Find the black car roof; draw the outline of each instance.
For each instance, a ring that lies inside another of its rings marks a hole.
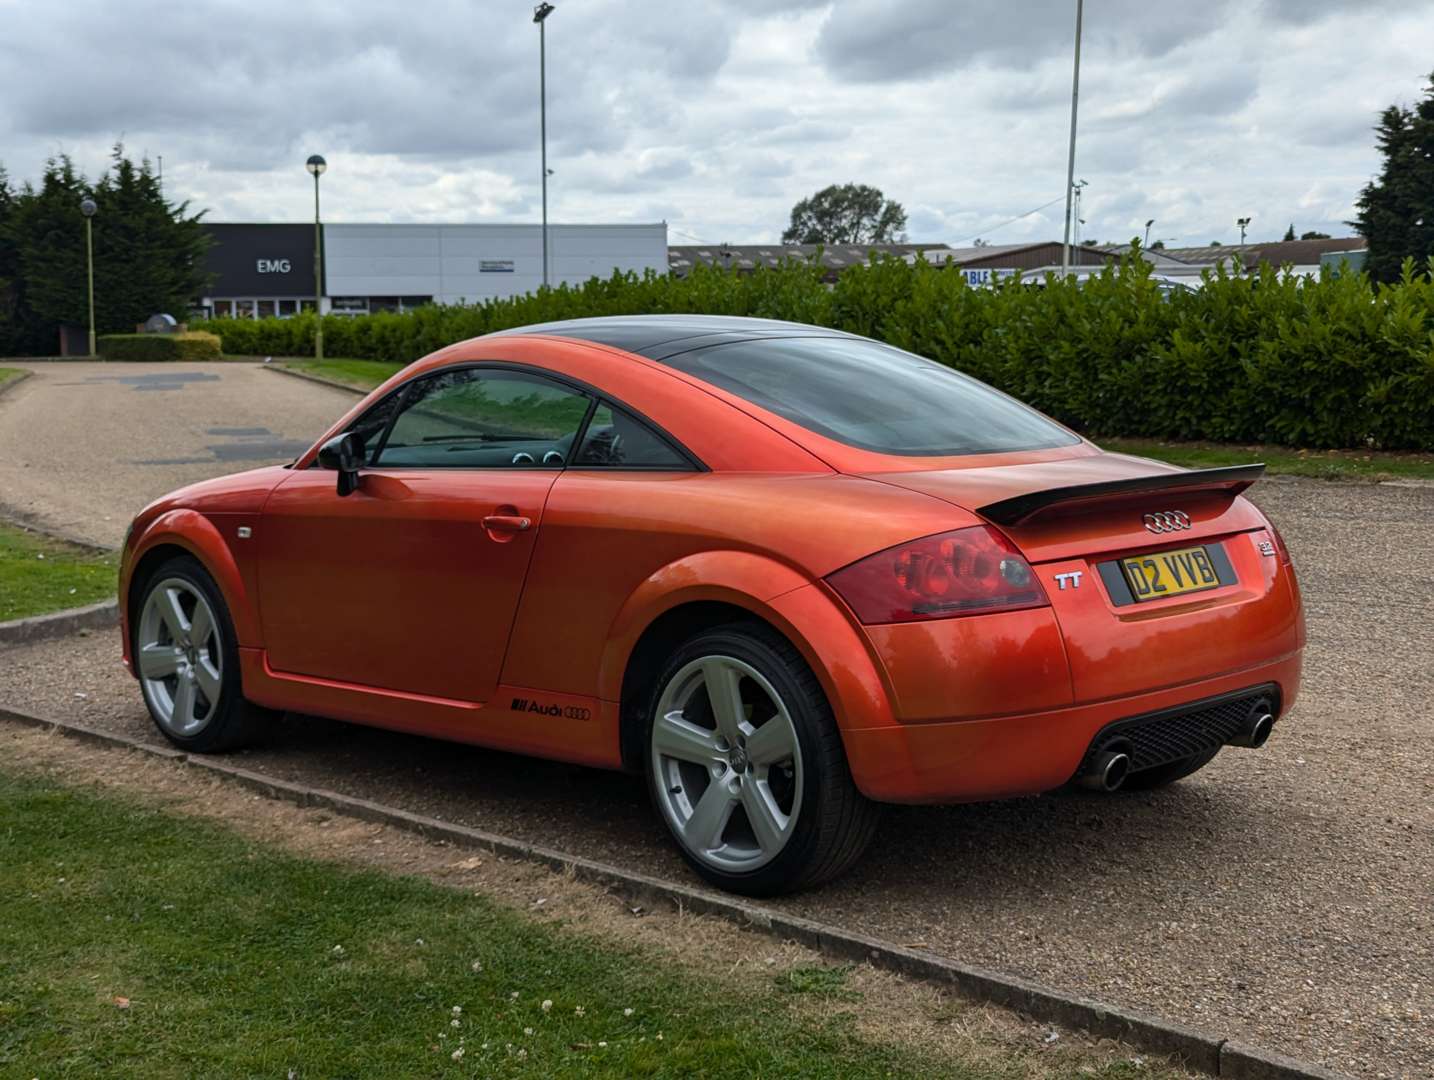
[[[599,317],[550,322],[500,331],[497,336],[517,334],[534,334],[582,340],[609,345],[656,361],[701,346],[766,337],[817,336],[852,336],[841,331],[794,322],[746,317],[692,314],[688,315],[632,315]]]

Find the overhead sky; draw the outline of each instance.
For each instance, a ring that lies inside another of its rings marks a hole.
[[[912,240],[953,243],[1060,237],[1076,0],[556,0],[547,35],[550,220],[563,222],[668,221],[670,242],[775,242],[795,201],[832,182],[872,183],[907,207]],[[538,29],[524,0],[251,0],[178,4],[133,0],[0,0],[0,159],[15,181],[39,176],[45,157],[68,152],[90,176],[102,171],[112,142],[162,161],[166,191],[221,221],[311,221],[313,188],[302,164],[311,152],[325,154],[324,219],[335,221],[536,222],[539,214]],[[1088,0],[1085,13],[1076,176],[1085,180],[1084,237],[1123,242],[1156,218],[1151,237],[1183,244],[1238,240],[1236,217],[1252,216],[1251,238],[1277,239],[1289,225],[1347,236],[1354,198],[1379,167],[1372,128],[1384,106],[1416,101],[1434,64],[1434,0],[1214,0],[1180,5],[1139,0]],[[1057,204],[1007,225],[1005,221],[1054,199]]]

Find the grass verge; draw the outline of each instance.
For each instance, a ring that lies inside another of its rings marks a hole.
[[[322,361],[285,359],[274,361],[284,368],[333,380],[359,389],[368,390],[377,386],[401,369],[402,365],[380,361],[345,359],[326,359]]]
[[[26,374],[25,370],[0,366],[0,389],[3,389],[6,384],[15,380]]]
[[[93,551],[16,527],[0,524],[0,622],[91,604],[112,597],[116,591],[117,556]]]
[[[1096,440],[1104,449],[1166,461],[1186,468],[1202,468],[1264,462],[1270,475],[1289,475],[1338,480],[1434,479],[1434,454],[1400,453],[1347,450],[1303,450],[1270,446],[1242,446],[1230,444],[1167,442],[1118,438]]]
[[[272,1076],[731,1076],[855,1077],[904,1075],[1009,1080],[1029,1074],[1020,1058],[976,1062],[863,1039],[840,1016],[813,1009],[803,994],[840,990],[842,979],[805,973],[790,985],[736,988],[715,956],[694,971],[543,924],[484,899],[428,882],[295,857],[206,821],[6,768],[0,770],[0,804],[7,808],[0,846],[7,872],[0,879],[0,1072],[17,1075]],[[1079,1074],[1111,1080],[1171,1076],[1161,1064],[1093,1059]]]

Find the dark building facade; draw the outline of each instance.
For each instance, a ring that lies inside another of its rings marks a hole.
[[[315,230],[311,224],[206,224],[206,228],[213,241],[205,260],[212,284],[200,305],[206,313],[217,317],[236,316],[259,317],[295,314],[298,310],[312,309],[315,295]]]

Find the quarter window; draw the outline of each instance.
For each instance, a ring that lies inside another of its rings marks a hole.
[[[630,415],[606,402],[600,402],[594,412],[573,465],[578,468],[595,467],[687,470],[691,468],[688,462],[651,429]]]
[[[397,416],[384,439],[385,417],[376,434],[362,431],[368,416],[356,427],[365,438],[370,464],[380,467],[560,468],[566,463],[592,399],[586,395],[539,376],[499,369],[470,368],[438,374],[416,381],[402,400]]]

